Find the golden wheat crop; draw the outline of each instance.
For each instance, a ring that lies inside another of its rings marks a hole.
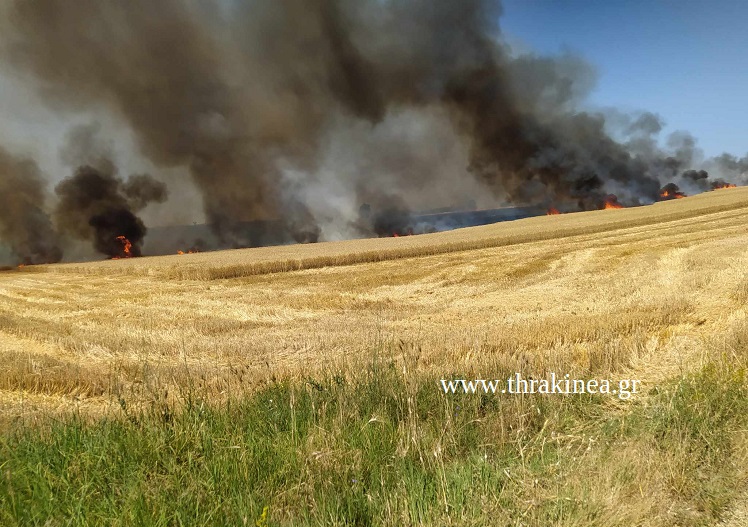
[[[99,413],[123,400],[170,398],[188,388],[219,399],[254,390],[275,378],[300,377],[321,369],[342,369],[380,350],[395,350],[424,371],[480,370],[482,365],[504,361],[509,367],[624,374],[641,378],[651,384],[699,361],[705,339],[712,339],[746,315],[748,254],[748,189],[729,189],[645,207],[534,218],[431,235],[277,247],[78,264],[47,265],[0,273],[0,355],[5,366],[0,378],[0,411],[5,418],[31,417],[40,412],[66,412],[73,408]]]

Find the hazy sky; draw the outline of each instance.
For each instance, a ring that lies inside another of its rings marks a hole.
[[[556,54],[568,49],[583,57],[597,68],[599,76],[597,87],[589,99],[592,104],[628,110],[649,110],[662,116],[668,125],[664,132],[688,129],[708,157],[726,151],[743,156],[748,150],[748,0],[619,0],[504,0],[504,15],[501,21],[502,28],[509,41],[531,48],[541,54]]]

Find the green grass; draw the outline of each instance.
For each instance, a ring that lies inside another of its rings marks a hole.
[[[740,472],[733,462],[739,435],[748,420],[747,386],[744,362],[723,358],[654,390],[651,394],[615,407],[604,397],[444,395],[433,378],[406,375],[393,361],[377,360],[352,377],[334,374],[302,383],[277,383],[249,398],[216,407],[204,404],[193,394],[187,394],[180,410],[155,401],[148,410],[132,412],[122,400],[123,416],[90,422],[75,417],[37,429],[17,427],[0,435],[0,525],[632,525],[709,525],[718,519],[741,490]],[[669,502],[637,507],[635,497],[658,492]],[[648,458],[661,476],[653,479]]]

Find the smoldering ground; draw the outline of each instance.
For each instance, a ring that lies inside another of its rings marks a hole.
[[[695,141],[687,134],[675,135],[660,145],[661,120],[654,114],[646,113],[613,121],[603,114],[580,110],[596,76],[594,68],[570,54],[545,58],[531,54],[513,55],[500,31],[501,4],[496,0],[248,0],[244,1],[134,0],[123,2],[44,0],[13,0],[0,6],[0,58],[6,70],[23,76],[52,109],[73,114],[93,107],[119,118],[135,135],[138,153],[155,166],[166,169],[182,168],[201,194],[205,217],[223,246],[251,246],[242,226],[256,220],[283,222],[298,242],[374,234],[410,211],[480,198],[485,204],[570,204],[565,208],[596,209],[614,193],[623,204],[651,203],[659,198],[661,188],[686,170],[701,168]],[[80,233],[91,230],[90,214],[73,214],[73,225],[56,215],[61,228]],[[745,171],[741,159],[728,157],[715,163],[737,177]],[[137,208],[122,182],[117,199]],[[367,219],[359,214],[364,204],[371,206]]]

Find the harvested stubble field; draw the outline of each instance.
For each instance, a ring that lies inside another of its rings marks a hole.
[[[393,524],[653,525],[699,525],[746,520],[739,506],[748,474],[748,442],[745,434],[748,277],[748,189],[737,188],[636,208],[550,216],[428,235],[34,267],[0,273],[0,353],[4,367],[0,380],[0,415],[10,430],[46,429],[50,416],[65,421],[71,413],[82,430],[101,422],[156,420],[194,423],[195,401],[217,408],[247,404],[255,411],[268,401],[290,406],[289,429],[270,421],[272,452],[288,446],[288,459],[300,470],[288,479],[237,479],[237,484],[254,486],[250,497],[218,500],[222,509],[205,524],[241,509],[236,521],[253,521],[269,503],[271,524]],[[592,397],[519,397],[447,396],[438,393],[436,379],[455,375],[494,378],[516,371],[531,376],[553,371],[581,377],[641,379],[644,392],[630,401]],[[158,524],[158,503],[176,503],[182,498],[158,494],[140,505],[143,516],[128,521]],[[393,449],[371,454],[376,433],[360,444],[363,431],[381,425]],[[20,521],[26,501],[4,497],[4,525]],[[372,479],[365,489],[335,487],[333,472],[353,481]],[[198,518],[188,502],[163,524]],[[336,410],[320,418],[318,390]],[[6,448],[37,443],[27,433]],[[96,518],[114,525],[113,507]],[[214,503],[200,489],[190,498]],[[400,409],[389,416],[387,400]],[[307,417],[294,412],[308,403]],[[89,498],[69,490],[83,504]],[[204,428],[184,428],[200,436]],[[279,460],[272,473],[286,466]]]

